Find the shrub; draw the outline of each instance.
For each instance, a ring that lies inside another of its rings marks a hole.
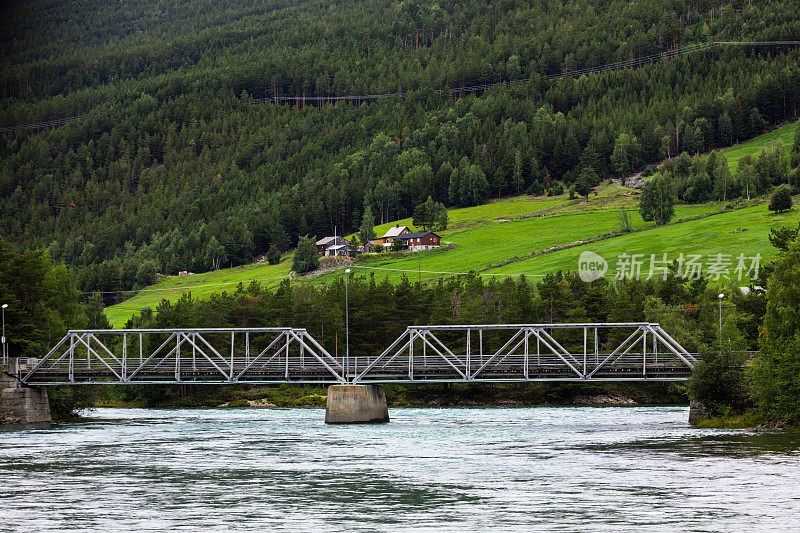
[[[789,188],[784,186],[779,188],[773,193],[768,209],[771,211],[781,213],[791,209],[793,204]]]
[[[540,196],[545,193],[545,189],[543,184],[540,181],[536,180],[531,183],[526,192],[528,195],[535,196]]]
[[[271,247],[266,256],[267,261],[271,265],[275,265],[279,263],[281,259],[281,255],[279,251],[275,247]]]
[[[632,223],[629,215],[627,211],[623,208],[621,208],[619,213],[618,218],[621,233],[630,233],[632,230]]]
[[[701,360],[696,364],[688,381],[688,387],[690,398],[703,404],[715,414],[721,414],[744,405],[747,399],[745,391],[744,370],[744,353],[727,349],[707,349],[701,356]]]

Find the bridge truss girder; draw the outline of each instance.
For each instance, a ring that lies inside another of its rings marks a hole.
[[[207,328],[100,330],[72,330],[43,358],[22,366],[18,377],[23,384],[34,385],[89,384],[93,383],[142,384],[206,383],[210,384],[283,383],[482,382],[683,380],[688,376],[697,360],[656,323],[576,323],[556,324],[410,326],[379,356],[358,355],[349,369],[343,358],[334,358],[303,328]]]
[[[688,352],[656,323],[574,323],[568,324],[467,325],[426,326],[411,326],[379,356],[366,362],[362,370],[351,377],[352,382],[437,382],[574,381],[628,381],[651,380],[668,381],[686,379],[697,360],[697,356]]]
[[[338,383],[344,381],[343,363],[330,355],[304,328],[180,328],[176,329],[78,330],[69,331],[49,353],[20,372],[19,380],[28,385],[49,385],[98,383],[137,384],[204,383],[223,384],[300,382],[309,383]]]

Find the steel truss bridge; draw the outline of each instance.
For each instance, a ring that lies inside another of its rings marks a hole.
[[[379,355],[364,355],[354,346],[357,356],[333,356],[303,328],[209,328],[98,330],[71,330],[43,358],[19,361],[16,379],[27,385],[114,384],[239,384],[298,383],[310,384],[420,382],[624,381],[666,381],[687,379],[698,357],[688,352],[656,323],[575,323],[563,324],[466,325],[410,326]]]

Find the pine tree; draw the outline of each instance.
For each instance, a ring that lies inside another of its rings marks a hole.
[[[717,134],[718,142],[721,146],[729,146],[733,144],[733,125],[730,116],[726,111],[721,114],[718,120],[718,130]]]
[[[582,171],[575,185],[575,192],[584,197],[588,200],[589,195],[594,191],[594,185],[597,180],[597,176],[593,168],[585,167]]]
[[[515,154],[514,166],[513,169],[512,186],[516,194],[520,194],[524,186],[524,181],[522,173],[522,158],[521,153],[518,149]]]
[[[448,215],[445,206],[439,202],[434,201],[430,195],[425,202],[417,206],[414,211],[412,224],[417,227],[421,227],[426,231],[430,230],[439,231],[446,229],[448,222]]]
[[[638,140],[635,136],[625,133],[621,133],[614,144],[614,149],[611,158],[612,165],[617,174],[624,177],[632,173],[635,168],[639,165],[638,152]]]
[[[374,218],[371,207],[368,204],[365,208],[362,218],[362,222],[359,231],[359,237],[362,243],[366,243],[371,240],[375,239],[376,235],[374,229]]]
[[[754,107],[751,111],[749,118],[749,133],[751,137],[759,135],[763,132],[766,126],[766,122],[763,118],[758,108]]]

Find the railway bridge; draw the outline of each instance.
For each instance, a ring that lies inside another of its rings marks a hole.
[[[17,361],[7,371],[21,390],[62,385],[99,384],[273,384],[284,383],[330,385],[326,415],[327,423],[385,421],[389,420],[382,383],[500,382],[673,381],[687,379],[699,356],[690,353],[656,323],[596,323],[441,325],[410,326],[379,354],[365,354],[355,345],[354,355],[333,355],[303,328],[211,328],[71,330],[43,357]]]

